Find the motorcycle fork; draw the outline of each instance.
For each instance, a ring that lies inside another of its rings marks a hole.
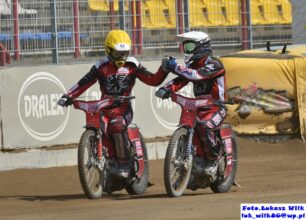
[[[98,131],[96,134],[97,151],[97,156],[99,161],[103,160],[102,159],[103,154],[102,149],[102,136],[101,132]]]
[[[189,128],[187,145],[186,149],[186,153],[185,154],[186,158],[189,158],[191,154],[192,155],[194,156],[196,152],[195,146],[193,144],[194,128]]]
[[[97,130],[96,135],[96,145],[97,149],[96,147],[97,153],[97,165],[100,170],[103,171],[105,163],[105,161],[106,159],[104,154],[107,152],[103,152],[102,134],[101,130]]]

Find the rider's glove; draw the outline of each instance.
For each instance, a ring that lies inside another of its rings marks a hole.
[[[162,59],[161,63],[161,67],[162,67],[164,71],[169,72],[169,71],[172,72],[174,71],[177,64],[175,58],[166,56]]]
[[[167,90],[163,88],[158,89],[155,93],[155,96],[160,98],[165,99],[169,98],[171,95],[171,91]]]
[[[124,102],[122,101],[124,101],[122,97],[118,96],[114,96],[114,104],[116,105],[120,105],[120,104]]]
[[[58,101],[57,104],[63,107],[66,107],[72,104],[72,99],[69,95],[65,94],[63,95],[62,96]]]

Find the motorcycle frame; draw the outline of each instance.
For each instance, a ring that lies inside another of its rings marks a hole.
[[[193,145],[195,128],[197,124],[198,119],[197,118],[197,114],[200,109],[209,109],[215,102],[211,99],[203,98],[199,97],[195,98],[190,98],[180,95],[176,93],[171,93],[171,100],[176,103],[181,107],[181,114],[180,118],[179,127],[185,127],[188,131],[188,136],[187,151],[191,152]],[[233,161],[232,154],[233,150],[232,147],[234,143],[232,143],[232,138],[233,134],[230,126],[226,127],[220,126],[220,134],[226,153],[226,162],[227,160],[226,168],[224,174],[225,178],[230,174],[233,166]],[[198,140],[198,144],[203,148],[201,150],[204,150],[204,144],[199,141]],[[203,156],[205,156],[205,152],[203,151]]]
[[[103,152],[102,147],[106,147],[107,157],[114,158],[116,157],[114,144],[110,138],[107,132],[107,128],[108,122],[103,116],[103,109],[104,109],[114,104],[116,98],[112,97],[108,97],[100,100],[88,101],[77,100],[73,100],[73,105],[75,109],[82,110],[86,115],[86,124],[85,129],[92,129],[96,132],[97,146],[97,152],[99,161],[101,161],[103,156]],[[144,154],[142,148],[142,144],[141,142],[139,129],[136,125],[135,127],[128,127],[128,135],[130,143],[134,147],[136,155],[136,159],[138,162],[138,169],[136,173],[136,177],[141,177],[144,171],[145,167],[144,158]]]

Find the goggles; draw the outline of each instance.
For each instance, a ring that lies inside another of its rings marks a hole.
[[[193,53],[196,49],[198,45],[196,42],[190,41],[185,41],[187,42],[183,42],[183,47],[184,53],[189,54]]]
[[[124,58],[128,56],[129,55],[129,51],[122,51],[112,50],[112,54],[111,52],[112,57],[116,58],[114,59]]]

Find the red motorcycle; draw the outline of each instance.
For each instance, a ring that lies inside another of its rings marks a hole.
[[[103,193],[111,193],[115,191],[125,189],[131,195],[140,195],[144,193],[148,185],[149,171],[147,149],[142,135],[136,125],[130,126],[128,129],[128,133],[131,149],[130,151],[132,160],[130,165],[132,169],[128,179],[120,178],[116,173],[118,164],[117,164],[114,144],[107,132],[107,122],[103,116],[103,109],[129,101],[135,98],[134,96],[120,96],[116,97],[110,96],[97,101],[84,101],[73,99],[72,103],[75,109],[83,110],[86,114],[86,123],[85,130],[81,136],[78,148],[78,169],[80,181],[84,192],[89,199],[94,199],[102,197]],[[57,103],[64,107],[67,99],[61,98]]]
[[[238,164],[238,160],[237,147],[234,133],[229,124],[224,123],[216,131],[217,141],[221,150],[220,158],[218,160],[218,168],[216,176],[213,178],[204,174],[205,163],[207,159],[204,147],[199,138],[199,134],[196,129],[196,125],[203,123],[198,118],[196,113],[200,110],[209,110],[211,105],[233,104],[229,102],[217,102],[207,99],[199,97],[195,98],[188,98],[175,93],[171,93],[171,100],[176,103],[179,104],[182,110],[179,127],[173,133],[169,141],[164,162],[164,182],[168,197],[177,197],[182,195],[186,188],[194,191],[200,188],[205,188],[210,187],[213,192],[218,193],[228,192],[233,184],[235,183],[235,177]],[[162,99],[162,94],[157,91],[156,96]]]

